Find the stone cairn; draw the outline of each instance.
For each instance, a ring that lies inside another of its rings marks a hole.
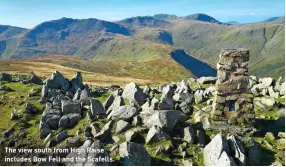
[[[253,95],[250,90],[248,85],[249,79],[248,72],[249,50],[241,49],[222,49],[220,56],[219,62],[217,64],[217,79],[216,86],[217,94],[214,100],[213,107],[211,114],[211,118],[212,124],[234,124],[238,122],[242,123],[249,122],[255,117],[254,107],[253,102]]]

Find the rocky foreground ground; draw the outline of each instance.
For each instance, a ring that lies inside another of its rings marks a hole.
[[[253,123],[249,126],[243,119],[231,120],[228,125],[235,125],[236,129],[229,128],[213,127],[210,117],[213,99],[216,93],[215,85],[216,77],[202,77],[198,79],[191,78],[177,83],[170,83],[157,86],[146,86],[142,89],[135,83],[128,83],[124,89],[117,85],[106,87],[84,85],[81,74],[77,73],[71,80],[66,79],[60,72],[55,71],[50,78],[44,80],[33,73],[26,76],[13,76],[6,74],[0,74],[0,116],[1,120],[0,127],[2,132],[1,145],[1,150],[5,147],[22,148],[63,148],[104,149],[104,152],[96,153],[81,153],[80,157],[111,157],[114,161],[104,162],[79,162],[57,163],[53,162],[39,163],[42,165],[189,165],[285,165],[285,104],[284,100],[285,84],[281,79],[249,77],[249,87],[253,93],[256,117]],[[1,165],[40,165],[38,163],[8,163],[2,158],[12,156],[1,151],[1,161]],[[79,156],[73,153],[55,153],[51,156],[70,157]],[[18,154],[19,157],[30,157],[35,155],[28,154]],[[42,152],[36,156],[43,157],[50,155]]]

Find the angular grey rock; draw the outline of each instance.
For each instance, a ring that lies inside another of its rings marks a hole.
[[[173,99],[168,97],[166,97],[162,99],[161,100],[158,105],[158,109],[161,110],[174,110],[174,106],[175,107]]]
[[[209,166],[219,166],[217,165],[229,166],[233,165],[233,163],[231,159],[228,155],[230,154],[228,143],[225,137],[224,138],[221,134],[217,134],[208,145],[205,146],[204,151],[204,165]]]
[[[77,72],[73,77],[71,80],[71,88],[74,92],[78,90],[79,88],[82,89],[84,85],[83,86],[83,81],[82,76],[80,72]]]
[[[173,95],[173,100],[177,101],[178,102],[183,102],[187,100],[188,98],[189,100],[190,98],[191,102],[194,97],[193,94],[186,92],[188,93],[184,93],[183,92],[179,93],[175,93],[174,97]]]
[[[0,81],[3,81],[12,82],[12,76],[10,74],[4,73],[0,73]]]
[[[46,137],[51,133],[52,133],[52,130],[49,128],[43,128],[41,129],[40,130],[40,138],[42,139]]]
[[[269,107],[273,107],[276,103],[275,99],[271,97],[265,97],[267,96],[263,97],[258,97],[254,98],[254,101],[259,101],[263,104]]]
[[[52,74],[51,78],[50,78],[46,80],[46,86],[53,89],[60,89],[65,91],[69,90],[70,86],[70,85],[67,79],[63,77],[63,76],[60,72],[56,71],[53,73]]]
[[[134,117],[133,116],[132,125],[135,126],[141,126],[142,124],[142,118],[138,115]]]
[[[106,161],[89,161],[87,160],[84,165],[85,166],[111,166],[112,164],[112,163],[109,158],[109,154],[105,149],[103,143],[102,143],[99,141],[94,141],[92,145],[91,144],[90,149],[95,150],[100,150],[100,152],[97,151],[93,152],[89,152],[86,157],[88,160],[88,156],[91,159],[96,159],[100,157],[108,160]]]
[[[162,101],[164,99],[169,99],[170,98],[171,99],[173,97],[174,93],[174,91],[170,85],[167,85],[163,87],[162,90],[162,95],[160,100]]]
[[[153,126],[152,127],[148,132],[147,136],[146,137],[146,144],[153,143],[151,142],[156,142],[168,140],[170,139],[170,136],[165,133],[161,128],[155,125]]]
[[[26,81],[24,82],[27,83],[32,83],[41,85],[42,83],[42,79],[35,75],[34,72],[30,72],[32,73],[29,73]]]
[[[204,95],[203,97],[204,91],[202,90],[197,90],[194,95],[195,99],[195,103],[198,104],[199,104],[205,101]]]
[[[79,103],[75,102],[62,100],[61,102],[62,114],[64,115],[74,113],[81,114],[81,108]]]
[[[135,137],[137,132],[135,132],[131,130],[127,131],[125,134],[125,138],[127,142],[133,142],[133,141]]]
[[[121,120],[119,120],[116,125],[116,133],[118,134],[124,132],[130,128],[131,128],[131,126],[128,122]]]
[[[91,103],[90,107],[92,116],[98,115],[105,114],[104,108],[100,101],[95,99],[91,99],[91,100],[90,104]]]
[[[143,145],[131,142],[125,142],[121,144],[120,143],[119,150],[120,157],[121,159],[120,164],[124,166],[150,166],[151,164],[151,160],[150,156],[147,151]]]
[[[47,123],[51,129],[56,130],[58,129],[58,125],[61,117],[60,115],[49,115],[46,120]]]
[[[68,137],[66,141],[67,141],[67,145],[71,147],[80,147],[81,143],[80,138],[78,137]]]
[[[175,94],[181,94],[181,93],[185,94],[190,92],[191,91],[191,87],[190,89],[188,82],[184,80],[182,80],[178,85],[175,91]]]
[[[149,117],[142,118],[145,125],[146,126],[150,128],[154,125],[158,125],[157,126],[162,128],[166,131],[172,131],[175,126],[179,120],[180,118],[180,113],[179,111],[175,111],[169,110],[171,111],[161,110],[156,110],[156,112],[152,115]]]
[[[116,120],[126,120],[124,121],[130,120],[135,116],[138,114],[137,109],[134,107],[130,105],[123,105],[125,106],[121,106],[117,109],[113,109],[111,113],[109,114],[107,118],[109,119]]]
[[[268,92],[270,97],[277,98],[279,97],[279,92],[273,89],[272,85],[271,87],[268,88]]]
[[[68,139],[68,136],[67,131],[64,131],[60,133],[56,136],[56,140],[58,144],[59,143],[66,139],[67,137]]]
[[[83,107],[85,105],[88,105],[89,107],[90,103],[90,93],[88,89],[89,88],[85,88],[81,91],[80,95],[79,102],[82,103]]]
[[[263,86],[265,88],[267,88],[273,85],[274,81],[274,79],[269,77],[265,77],[267,78],[260,78],[259,81]]]
[[[133,102],[138,103],[140,106],[144,104],[146,97],[146,95],[139,86],[135,83],[131,82],[132,83],[127,84],[123,92],[122,97],[128,99],[130,103]]]
[[[106,110],[111,106],[114,101],[115,97],[114,99],[114,96],[110,95],[103,104],[104,109]]]
[[[124,105],[124,101],[122,97],[121,96],[117,96],[114,100],[111,106],[110,106],[106,112],[106,114],[110,114],[111,111],[114,110],[118,109],[119,107]]]
[[[246,165],[249,166],[257,166],[261,165],[261,151],[260,147],[255,141],[251,139],[251,140],[248,141],[248,143],[249,147],[246,148],[247,156],[246,161]]]
[[[33,113],[37,113],[37,109],[34,105],[30,103],[26,103],[24,108],[26,112]]]
[[[204,146],[205,148],[206,142],[206,137],[204,129],[201,129],[197,130],[197,142],[198,146],[203,148]]]
[[[236,137],[232,135],[227,138],[229,143],[231,154],[231,155],[234,159],[237,165],[241,166],[245,166],[246,164],[246,155],[245,150],[243,146],[243,143]]]
[[[67,128],[73,128],[76,124],[77,126],[77,124],[81,118],[81,115],[80,115],[76,113],[72,114],[63,115],[59,121],[59,123],[58,127]]]
[[[285,82],[283,82],[279,88],[279,92],[281,96],[284,96],[285,94]]]
[[[192,126],[191,125],[186,127],[183,129],[183,140],[187,142],[188,143],[193,144],[195,141],[195,136],[196,138],[195,132]]]
[[[215,84],[217,79],[217,77],[208,77],[202,76],[204,77],[201,77],[197,79],[196,78],[196,82],[200,83],[201,84]]]
[[[98,138],[99,138],[101,142],[102,141],[106,141],[111,140],[111,130],[113,123],[112,119],[111,121],[110,121],[104,125],[104,126],[100,131],[100,132],[93,137]]]
[[[187,99],[187,100],[183,102],[180,104],[179,105],[180,110],[185,114],[187,115],[191,115],[193,111],[192,101],[194,100],[191,99]]]
[[[43,85],[42,88],[41,97],[48,97],[48,87],[45,85]]]
[[[147,96],[151,91],[152,90],[149,85],[146,85],[143,90],[143,94],[144,92]]]

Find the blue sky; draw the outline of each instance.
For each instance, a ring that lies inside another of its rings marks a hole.
[[[28,28],[31,28],[44,21],[55,20],[63,17],[76,18],[80,19],[85,18],[95,18],[103,20],[113,21],[135,16],[141,16],[152,15],[160,13],[173,14],[180,16],[184,16],[195,13],[204,13],[214,17],[220,21],[237,21],[241,23],[246,23],[260,21],[269,17],[285,15],[284,0],[101,0],[103,1],[95,0],[0,0],[0,24],[5,25],[10,25]]]

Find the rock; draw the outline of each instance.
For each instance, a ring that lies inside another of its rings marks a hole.
[[[113,123],[112,119],[111,121],[110,121],[104,125],[104,126],[100,131],[100,132],[93,137],[97,138],[101,139],[99,140],[103,142],[103,141],[107,141],[111,140],[111,130]]]
[[[88,105],[89,107],[90,103],[90,93],[88,89],[89,88],[85,88],[81,91],[80,95],[79,100],[80,103],[82,103],[82,106]]]
[[[34,105],[30,103],[26,103],[24,108],[26,112],[31,113],[37,113],[37,109]]]
[[[135,126],[141,126],[142,124],[142,118],[138,115],[134,117],[133,116],[132,125]]]
[[[125,142],[121,144],[120,143],[119,150],[120,157],[121,159],[120,164],[124,166],[151,166],[151,159],[147,151],[143,145],[131,142]]]
[[[8,130],[3,131],[2,133],[2,137],[5,138],[9,137],[15,130],[15,128],[13,127]]]
[[[274,81],[274,79],[269,77],[267,78],[260,78],[259,81],[263,86],[265,88],[267,88],[273,85]]]
[[[123,105],[125,106],[121,106],[117,109],[113,109],[111,113],[109,114],[107,118],[109,119],[116,120],[126,120],[124,121],[130,120],[138,113],[136,108],[130,105]]]
[[[64,115],[74,113],[81,114],[81,109],[80,104],[75,102],[62,100],[61,102],[62,114]]]
[[[276,92],[273,88],[272,86],[268,88],[268,92],[270,96],[270,97],[277,98],[279,97],[279,92]]]
[[[86,140],[91,140],[92,138],[92,132],[91,134],[92,128],[88,126],[86,126],[84,132],[84,136]]]
[[[14,112],[12,112],[10,118],[10,120],[14,120],[18,118],[18,114],[17,116]]]
[[[8,147],[14,147],[16,143],[14,140],[9,140],[7,146]]]
[[[186,94],[190,92],[191,91],[191,87],[190,89],[188,82],[184,80],[182,80],[178,85],[177,89],[175,90],[175,94],[182,94],[180,93]]]
[[[184,114],[189,115],[191,115],[193,112],[193,108],[192,104],[193,102],[193,98],[188,98],[188,99],[180,104],[179,105],[179,109],[177,110],[181,110]]]
[[[213,106],[211,105],[209,105],[204,107],[203,106],[202,110],[207,113],[211,113],[212,109],[213,111]]]
[[[173,99],[171,98],[166,97],[166,98],[161,99],[161,100],[158,105],[158,109],[163,110],[174,110],[175,105],[174,104]]]
[[[35,72],[31,72],[30,74],[29,72],[27,79],[25,83],[32,83],[40,85],[42,84],[42,82],[41,78],[40,78],[33,73]]]
[[[191,125],[186,127],[183,129],[183,133],[182,137],[183,135],[183,140],[187,142],[188,143],[193,144],[195,140],[195,132],[192,126]]]
[[[103,104],[104,109],[107,110],[112,104],[115,98],[113,97],[115,96],[110,95]]]
[[[225,166],[232,166],[233,164],[233,162],[229,156],[228,156],[230,152],[229,148],[228,143],[225,137],[224,138],[221,134],[217,134],[208,145],[205,146],[204,151],[204,165],[209,166],[216,166],[220,165]]]
[[[91,112],[92,116],[98,115],[105,114],[104,108],[100,101],[95,99],[91,99],[91,106],[90,104]]]
[[[194,95],[195,99],[195,103],[198,104],[202,103],[202,101],[203,103],[205,99],[203,95],[204,93],[204,91],[202,90],[197,90]]]
[[[66,141],[67,141],[68,146],[73,147],[77,147],[81,146],[81,142],[79,137],[68,137]]]
[[[46,86],[49,88],[56,89],[60,89],[65,91],[69,90],[70,86],[70,85],[67,79],[65,79],[61,73],[57,71],[53,72],[51,78],[46,80]]]
[[[67,128],[73,128],[76,124],[77,126],[78,121],[81,119],[81,115],[76,113],[74,114],[70,114],[64,115],[60,118],[59,122],[58,127]]]
[[[67,138],[68,138],[68,136],[67,131],[64,131],[60,133],[56,136],[56,140],[58,144],[59,143]]]
[[[112,164],[109,158],[108,159],[109,155],[104,149],[104,148],[103,144],[99,141],[94,141],[93,144],[91,140],[86,140],[82,146],[77,149],[80,151],[76,152],[72,152],[67,155],[66,158],[73,159],[73,161],[69,161],[65,163],[65,165],[70,166],[107,166],[112,165]],[[77,159],[85,159],[85,161],[74,161]],[[96,160],[100,157],[102,159],[104,159],[104,161],[100,160]],[[99,150],[97,151],[86,151],[88,150]]]
[[[146,85],[143,90],[144,93],[148,95],[151,91],[152,90],[149,85]]]
[[[144,104],[146,96],[140,87],[135,83],[131,82],[132,83],[127,84],[123,92],[122,97],[128,99],[130,103],[134,102],[139,104],[140,106]]]
[[[113,139],[114,143],[120,142],[120,138],[117,136],[112,136],[112,141]]]
[[[243,143],[236,137],[232,135],[233,136],[227,137],[230,148],[231,154],[235,161],[237,165],[241,166],[245,166],[246,164],[246,154],[245,150],[243,146]]]
[[[279,88],[279,92],[281,96],[284,96],[285,94],[285,82],[283,82]]]
[[[194,117],[196,124],[198,122],[202,122],[202,118],[206,117],[210,117],[208,116],[210,115],[202,110],[197,110],[199,111],[195,112]]]
[[[253,101],[259,101],[263,104],[268,106],[269,107],[273,107],[276,103],[274,98],[270,97],[257,97],[253,99],[255,100]]]
[[[285,138],[285,132],[279,132],[278,135],[279,138]]]
[[[144,117],[142,117],[144,125],[150,128],[154,125],[156,125],[161,128],[162,128],[166,131],[172,131],[175,126],[179,120],[180,118],[180,113],[179,111],[175,111],[169,110],[171,111],[161,110],[156,110],[156,111],[152,116],[143,118]]]
[[[84,87],[83,82],[82,76],[80,72],[77,72],[73,77],[70,82],[71,82],[71,88],[74,92],[78,90],[78,89],[82,89]]]
[[[211,95],[213,95],[214,97],[216,90],[215,86],[212,86],[208,87],[208,88],[204,90],[203,96],[206,98]]]
[[[128,122],[121,120],[119,120],[116,125],[116,133],[118,134],[124,132],[130,128],[131,128],[131,126]]]
[[[270,108],[268,106],[258,101],[257,102],[256,100],[255,105],[263,110],[267,110]]]
[[[147,136],[146,137],[146,144],[156,142],[167,140],[171,139],[170,138],[170,136],[169,136],[159,127],[155,125],[153,126],[152,127],[148,132]]]
[[[0,73],[0,81],[3,81],[12,82],[12,76],[10,74],[4,73]]]
[[[267,132],[265,136],[265,139],[269,141],[271,141],[275,140],[275,138],[272,132]]]
[[[197,135],[198,141],[197,139],[198,146],[203,148],[204,146],[205,148],[206,142],[206,138],[205,131],[203,129],[199,129],[198,131],[197,129]]]
[[[134,140],[136,136],[136,132],[135,132],[131,130],[127,131],[125,134],[125,138],[127,142],[133,142],[133,140]]]
[[[261,154],[261,150],[259,146],[255,141],[251,139],[251,140],[248,141],[248,145],[249,145],[246,149],[247,154],[246,163],[247,166],[257,166],[261,165],[260,163],[261,159],[260,161]]]
[[[217,77],[208,77],[202,76],[204,77],[201,77],[197,79],[196,78],[196,82],[200,83],[201,84],[215,84],[217,79]]]
[[[0,90],[6,91],[10,92],[11,91],[15,91],[9,87],[5,85],[0,85]]]
[[[211,128],[211,123],[210,125],[209,118],[207,117],[202,117],[201,120],[203,127],[203,129],[207,130]]]
[[[109,113],[113,110],[117,110],[119,107],[124,105],[124,101],[122,97],[118,96],[114,99],[114,100],[111,106],[110,106],[106,112],[106,114],[111,114]]]
[[[91,127],[90,125],[91,129],[91,133],[94,137],[97,133],[101,132],[100,131],[99,127],[97,127],[96,123],[91,123]]]
[[[42,139],[46,137],[51,133],[52,133],[52,130],[49,128],[43,128],[41,129],[40,130],[40,138]]]
[[[182,102],[187,101],[185,100],[193,101],[194,96],[192,95],[194,94],[189,93],[185,93],[181,92],[183,93],[177,93],[173,96],[173,100],[177,101],[178,102]]]
[[[166,85],[166,86],[162,88],[162,92],[161,101],[166,98],[168,99],[173,97],[174,93],[174,92],[170,85]]]

